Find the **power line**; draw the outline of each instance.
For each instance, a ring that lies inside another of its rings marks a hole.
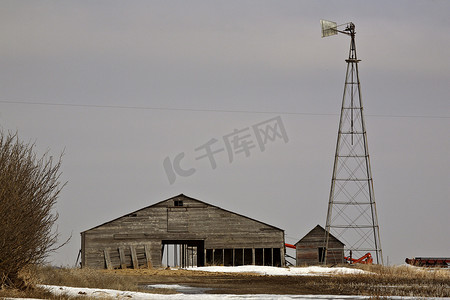
[[[93,108],[100,108],[123,109],[148,110],[178,111],[199,112],[208,112],[231,113],[240,113],[263,114],[287,114],[302,115],[325,116],[333,116],[338,115],[333,113],[318,113],[296,112],[272,111],[265,111],[243,110],[232,110],[210,109],[203,109],[181,108],[157,107],[134,106],[112,105],[81,104],[58,103],[42,102],[13,101],[5,100],[0,100],[0,103],[13,104],[33,105],[54,106],[76,107]]]
[[[85,108],[100,108],[117,109],[140,110],[150,110],[173,111],[200,112],[229,113],[237,113],[260,114],[271,114],[294,115],[319,116],[337,116],[340,114],[334,113],[314,113],[308,112],[274,111],[239,110],[210,109],[177,108],[161,107],[132,106],[114,105],[81,104],[60,103],[44,102],[17,101],[7,100],[0,100],[0,103],[9,104],[31,105],[46,106],[78,107]],[[368,114],[369,117],[392,118],[414,118],[437,119],[450,119],[450,116],[422,115],[390,115],[372,114]]]

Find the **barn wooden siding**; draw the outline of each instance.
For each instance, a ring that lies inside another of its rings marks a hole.
[[[295,244],[296,248],[296,266],[314,265],[318,265],[322,263],[323,256],[322,254],[325,248],[325,229],[319,225],[318,225],[307,234],[299,241]],[[344,263],[344,244],[334,237],[335,236],[330,235],[328,248],[327,263],[330,264],[339,264]],[[322,255],[322,259],[320,259],[320,255]]]
[[[195,260],[198,266],[209,265],[237,265],[248,264],[284,266],[284,230],[275,227],[186,196],[180,195],[160,202],[85,231],[81,233],[82,259],[82,267],[103,268],[134,268],[151,267],[158,268],[162,266],[163,246],[167,244],[182,244],[195,250],[197,256]]]

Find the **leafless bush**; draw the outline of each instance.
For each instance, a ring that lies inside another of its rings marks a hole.
[[[36,156],[34,144],[21,142],[16,134],[0,132],[0,286],[9,286],[20,287],[25,283],[19,277],[19,273],[25,266],[43,262],[50,252],[56,249],[57,233],[52,229],[59,215],[53,209],[61,190],[65,184],[60,182],[61,155],[57,161],[47,153],[40,157]]]

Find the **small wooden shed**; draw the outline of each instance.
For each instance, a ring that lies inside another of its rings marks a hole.
[[[82,267],[101,268],[132,268],[151,267],[158,268],[165,265],[174,264],[181,267],[188,266],[223,265],[227,266],[252,265],[285,266],[284,251],[284,231],[276,227],[181,194],[120,217],[85,231],[81,232],[81,259]],[[167,263],[162,262],[163,257],[167,258]]]
[[[296,248],[296,266],[314,265],[318,265],[323,263],[325,251],[325,230],[322,226],[318,225],[314,228],[295,244]],[[344,263],[344,244],[334,236],[330,234],[328,246],[327,264],[339,264]]]

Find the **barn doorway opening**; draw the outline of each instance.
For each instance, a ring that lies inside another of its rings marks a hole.
[[[319,263],[321,263],[325,262],[325,247],[318,247],[318,259]]]
[[[192,267],[199,267],[204,266],[204,240],[162,240],[161,256],[162,258],[162,265],[166,267],[177,267],[181,268]]]
[[[250,265],[273,266],[280,267],[282,266],[281,255],[281,248],[229,248],[227,249],[206,249],[205,252],[206,253],[205,262],[207,266],[233,266]]]

